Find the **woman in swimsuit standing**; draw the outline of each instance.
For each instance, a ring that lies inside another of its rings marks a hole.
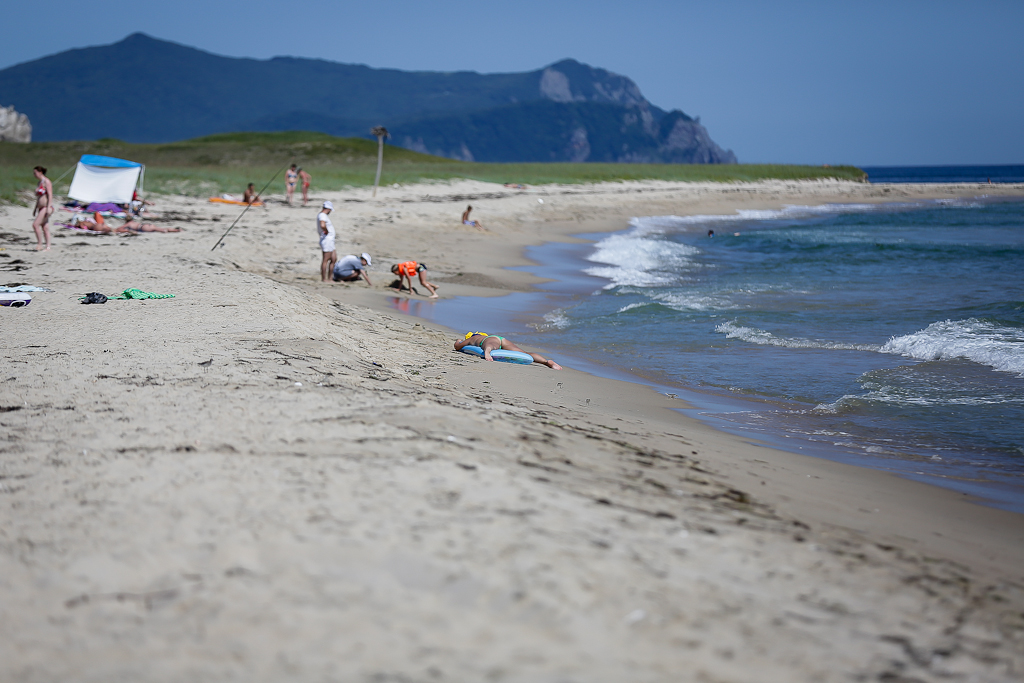
[[[311,180],[311,175],[300,167],[299,166],[297,173],[302,182],[302,186],[303,206],[306,206],[308,202],[308,192]]]
[[[287,203],[291,205],[298,177],[298,174],[296,168],[296,164],[292,164],[286,173],[286,189]]]
[[[54,212],[52,183],[46,176],[46,167],[36,166],[32,172],[39,181],[36,191],[36,205],[33,213],[34,219],[32,225],[38,241],[36,250],[49,251],[51,246],[51,237],[48,222],[50,215]]]
[[[553,360],[547,359],[539,354],[526,352],[515,344],[503,337],[480,332],[468,332],[464,338],[455,342],[454,347],[457,352],[467,345],[479,346],[484,352],[484,359],[492,362],[491,353],[497,350],[518,351],[531,356],[534,362],[544,365],[552,369],[559,370],[563,368]]]

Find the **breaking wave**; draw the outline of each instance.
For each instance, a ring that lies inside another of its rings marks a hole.
[[[949,320],[933,323],[923,330],[909,335],[892,338],[879,349],[883,353],[901,355],[920,360],[945,360],[962,358],[1002,371],[1024,376],[1024,332],[1019,328],[1005,327],[974,318],[963,320]]]
[[[659,239],[647,239],[627,233],[609,236],[597,243],[595,252],[587,258],[590,262],[601,264],[584,270],[588,274],[610,280],[608,287],[621,286],[649,287],[666,285],[678,282],[680,273],[699,266],[691,257],[701,252],[695,247]]]
[[[716,327],[715,331],[726,335],[727,338],[733,338],[761,345],[775,346],[789,348],[810,348],[865,351],[880,351],[879,345],[856,344],[800,338],[780,337],[764,330],[738,325],[733,321],[720,324]]]

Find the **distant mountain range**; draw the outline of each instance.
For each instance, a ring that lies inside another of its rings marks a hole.
[[[391,131],[393,144],[441,156],[476,161],[556,161],[736,163],[736,156],[715,144],[701,123],[678,110],[667,112],[649,103],[631,79],[567,59],[533,72],[483,75],[473,72],[412,72],[289,57],[264,60],[224,57],[137,33],[111,45],[71,50],[0,70],[0,105],[13,106],[30,117],[35,141],[118,139],[134,142],[168,142],[221,132],[311,130],[343,136],[367,136],[370,126],[383,125]]]

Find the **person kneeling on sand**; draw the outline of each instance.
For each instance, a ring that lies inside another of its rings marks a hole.
[[[469,345],[479,346],[484,352],[485,360],[492,361],[491,355],[492,351],[501,350],[515,351],[526,353],[532,357],[534,362],[556,370],[562,370],[561,366],[554,361],[543,357],[539,354],[527,352],[522,349],[512,342],[503,337],[480,332],[468,332],[464,338],[455,342],[454,347],[456,352]]]
[[[413,276],[418,274],[420,283],[430,292],[430,298],[439,298],[436,292],[437,286],[427,281],[425,274],[428,267],[424,264],[413,261],[409,261],[392,265],[391,272],[399,276],[399,287],[400,292],[408,279],[408,289],[411,293],[415,291],[412,285],[412,280]]]
[[[358,258],[354,255],[347,255],[338,260],[333,271],[333,277],[335,281],[344,282],[352,282],[356,281],[361,277],[365,280],[367,284],[373,286],[367,272],[367,266],[371,265],[371,258],[369,254],[364,252]]]

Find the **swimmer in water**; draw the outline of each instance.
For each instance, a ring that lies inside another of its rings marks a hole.
[[[492,362],[491,352],[498,350],[517,351],[531,356],[534,362],[556,370],[562,370],[561,366],[554,361],[543,357],[539,354],[527,352],[522,349],[512,342],[503,337],[479,332],[468,332],[464,338],[455,342],[454,347],[456,352],[469,345],[479,346],[484,352],[484,359]]]

